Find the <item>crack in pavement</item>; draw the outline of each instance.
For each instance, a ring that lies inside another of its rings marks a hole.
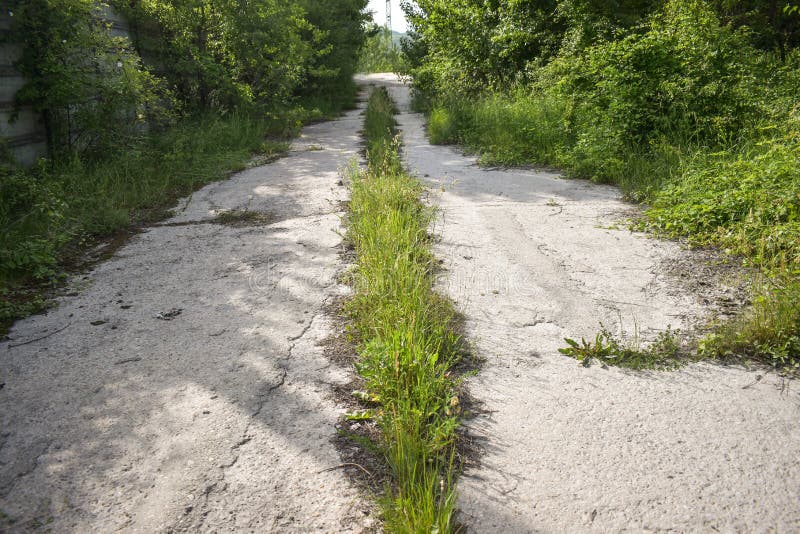
[[[202,528],[209,511],[208,506],[211,495],[215,493],[219,494],[226,492],[229,486],[226,482],[226,471],[235,466],[241,457],[241,447],[252,441],[251,429],[256,420],[260,415],[272,393],[284,386],[288,375],[287,367],[282,367],[279,381],[268,387],[265,392],[257,396],[256,408],[251,414],[240,440],[231,446],[230,450],[235,456],[227,463],[219,464],[220,474],[217,481],[206,487],[202,494],[203,502],[198,505],[191,505],[187,508],[185,516],[192,514],[199,517],[198,521],[192,528],[198,530]],[[289,356],[279,359],[278,362],[287,362],[291,357],[291,353]]]
[[[200,530],[208,513],[207,509],[211,494],[225,493],[229,486],[225,481],[226,477],[226,471],[235,466],[241,457],[240,448],[252,441],[251,429],[262,412],[270,397],[274,392],[285,385],[289,373],[288,364],[292,359],[298,341],[306,335],[319,315],[319,311],[311,317],[299,335],[287,339],[294,342],[288,347],[287,356],[281,358],[276,361],[281,370],[280,378],[276,383],[268,387],[264,393],[258,395],[255,409],[251,414],[248,422],[242,434],[242,438],[231,447],[230,451],[236,455],[227,463],[221,464],[217,467],[222,471],[218,481],[207,487],[203,494],[203,502],[197,506],[190,506],[185,515],[194,514],[199,516],[199,522],[192,527]]]

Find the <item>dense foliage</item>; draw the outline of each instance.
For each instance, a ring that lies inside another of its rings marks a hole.
[[[339,0],[333,4],[305,0],[12,0],[8,10],[13,25],[3,39],[20,45],[21,54],[14,66],[28,81],[16,95],[17,108],[31,108],[41,115],[50,148],[49,160],[31,169],[19,169],[6,155],[0,169],[0,324],[30,309],[26,288],[54,282],[67,255],[95,239],[159,214],[178,197],[243,165],[254,151],[275,151],[281,144],[264,136],[283,137],[295,131],[300,122],[325,116],[352,102],[356,91],[352,78],[365,35],[367,0]],[[107,20],[112,8],[129,20],[132,39],[118,37]]]
[[[593,0],[423,0],[406,6],[416,37],[406,48],[408,66],[418,90],[417,102],[430,112],[429,131],[434,142],[460,142],[479,152],[484,160],[507,164],[540,163],[562,166],[570,175],[617,184],[629,198],[650,204],[643,227],[702,245],[718,245],[764,271],[769,277],[754,299],[782,312],[780,329],[757,306],[737,323],[737,331],[704,343],[703,351],[720,355],[743,352],[782,366],[800,366],[800,306],[795,299],[800,268],[800,111],[800,14],[795,4],[775,1],[627,0],[604,2]],[[736,338],[735,348],[724,344]]]
[[[161,106],[186,113],[244,111],[273,111],[293,103],[297,95],[314,96],[349,90],[364,34],[366,0],[342,0],[329,7],[310,0],[262,0],[243,2],[236,0],[110,0],[110,4],[95,0],[16,0],[10,41],[22,44],[23,55],[15,66],[29,81],[16,97],[19,105],[31,105],[44,114],[48,130],[75,131],[76,124],[61,124],[60,118],[71,113],[88,122],[78,129],[98,137],[120,125],[141,131],[136,122],[152,121]],[[112,7],[129,20],[134,41],[112,35],[102,13]],[[76,148],[95,144],[87,140]],[[109,145],[117,146],[115,137]]]
[[[151,119],[162,119],[170,97],[163,83],[142,66],[140,59],[127,40],[112,36],[100,17],[101,6],[90,0],[28,0],[18,1],[13,11],[13,25],[7,38],[10,43],[21,43],[21,55],[14,66],[27,78],[27,83],[16,95],[16,105],[30,106],[42,116],[52,157],[65,160],[74,152],[99,151],[127,145],[140,135],[146,125],[145,110]]]

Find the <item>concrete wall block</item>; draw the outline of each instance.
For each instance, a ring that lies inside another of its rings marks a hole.
[[[33,165],[41,158],[46,156],[47,152],[47,143],[43,140],[31,141],[21,146],[16,147],[12,146],[10,150],[16,162],[25,167],[29,167]]]
[[[15,121],[10,121],[13,114],[13,109],[0,109],[0,136],[10,138],[28,136],[32,134],[43,134],[44,130],[39,115],[29,108],[23,108],[19,113]]]
[[[13,19],[8,9],[0,5],[0,31],[6,31],[10,30],[12,21]]]
[[[13,67],[14,61],[18,59],[22,49],[20,44],[6,43],[0,45],[0,137],[11,150],[18,162],[24,165],[31,165],[47,153],[44,128],[38,115],[29,109],[21,110],[16,121],[10,124],[9,120],[12,115],[16,92],[25,85],[25,80]],[[128,22],[122,15],[109,6],[97,5],[96,16],[110,23],[110,34],[115,37],[131,38]],[[11,27],[13,16],[0,0],[0,34],[6,34]]]
[[[125,27],[112,26],[109,31],[110,35],[114,37],[119,37],[131,40],[131,35],[130,37],[129,28]]]
[[[16,92],[23,87],[25,83],[25,79],[17,73],[12,75],[0,76],[0,108],[3,108],[13,106],[15,99]]]
[[[0,43],[0,67],[12,67],[15,61],[18,60],[22,52],[22,47],[20,44],[8,43]]]

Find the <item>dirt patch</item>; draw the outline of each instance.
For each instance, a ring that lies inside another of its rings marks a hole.
[[[727,255],[718,249],[705,248],[701,249],[688,249],[675,257],[663,260],[658,268],[672,278],[680,291],[695,295],[698,303],[711,314],[722,321],[736,316],[749,306],[752,300],[753,285],[758,276],[757,270],[742,266],[742,258]]]
[[[214,220],[218,224],[230,226],[239,228],[253,226],[261,226],[269,224],[275,221],[275,217],[265,212],[261,212],[241,210],[228,210],[218,213]]]
[[[278,221],[277,217],[267,212],[240,210],[220,210],[212,219],[204,219],[184,221],[169,222],[153,225],[157,227],[182,227],[200,225],[209,225],[213,224],[229,226],[235,228],[240,228],[269,225]]]
[[[354,367],[359,358],[356,352],[356,345],[348,332],[350,325],[349,320],[343,310],[347,298],[339,297],[330,301],[326,307],[326,314],[332,318],[335,333],[322,341],[321,345],[327,358],[339,366],[347,370],[348,379],[346,383],[333,386],[331,392],[333,398],[337,404],[345,409],[346,413],[340,417],[336,425],[337,434],[333,441],[342,461],[342,468],[351,480],[375,499],[380,495],[391,480],[391,473],[378,449],[382,439],[380,429],[374,420],[353,420],[347,415],[361,413],[376,406],[363,402],[355,392],[365,391],[364,381],[356,372]]]

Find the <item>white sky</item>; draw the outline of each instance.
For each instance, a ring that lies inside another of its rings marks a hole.
[[[403,12],[400,6],[400,0],[392,0],[392,29],[402,33],[407,31],[407,23]],[[385,14],[386,0],[370,0],[367,10],[374,12],[374,19],[377,24],[384,25],[386,21]]]

